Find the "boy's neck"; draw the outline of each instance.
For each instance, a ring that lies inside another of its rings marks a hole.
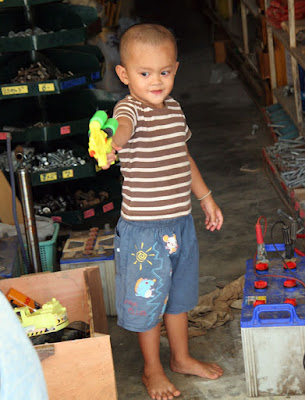
[[[162,106],[160,106],[160,107],[149,104],[138,98],[136,98],[138,97],[130,93],[129,94],[130,96],[136,100],[140,102],[144,105],[149,107],[153,109],[161,109],[166,107],[166,103],[165,103],[168,97],[168,96],[165,98],[162,104]]]

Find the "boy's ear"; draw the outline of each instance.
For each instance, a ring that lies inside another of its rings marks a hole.
[[[126,69],[121,65],[117,65],[115,69],[116,72],[118,76],[122,83],[125,83],[123,84],[128,85],[129,81]]]

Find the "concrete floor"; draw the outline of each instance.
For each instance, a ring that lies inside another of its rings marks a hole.
[[[266,131],[261,113],[248,95],[238,78],[233,78],[230,69],[224,65],[213,65],[213,51],[211,43],[211,30],[208,21],[197,11],[190,7],[182,16],[174,6],[166,19],[157,14],[157,5],[154,11],[155,19],[174,28],[179,40],[179,56],[180,66],[173,95],[181,103],[194,136],[189,143],[189,148],[224,215],[224,225],[220,232],[207,232],[204,228],[204,216],[196,199],[193,199],[193,214],[196,226],[200,248],[200,295],[211,292],[218,284],[225,284],[244,274],[246,258],[253,258],[256,249],[255,224],[259,216],[266,215],[269,226],[278,219],[277,208],[285,208],[262,169],[260,154],[263,145],[272,143],[270,137]],[[161,338],[161,356],[166,372],[175,385],[182,391],[181,399],[190,400],[232,399],[239,400],[247,400],[239,320],[241,311],[234,311],[235,319],[221,327],[211,330],[204,336],[191,339],[189,345],[192,355],[204,361],[216,361],[224,368],[224,376],[216,381],[210,381],[195,377],[173,373],[169,368],[169,349],[167,339]],[[142,400],[149,399],[141,382],[142,358],[138,348],[136,335],[117,327],[115,317],[109,320],[119,400]],[[223,82],[216,84],[210,81],[219,72]],[[247,165],[251,169],[259,169],[255,172],[242,172],[240,168]],[[251,134],[252,124],[257,124],[259,128],[255,135]],[[293,396],[295,400],[304,399],[304,396]],[[276,397],[263,397],[270,400]],[[285,396],[276,399],[289,398]]]

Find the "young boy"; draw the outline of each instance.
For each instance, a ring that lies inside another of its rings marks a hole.
[[[192,137],[179,104],[170,95],[178,66],[176,41],[171,32],[160,25],[148,24],[139,24],[131,27],[122,35],[120,47],[121,64],[116,67],[117,74],[122,82],[129,87],[130,94],[116,105],[113,117],[117,119],[119,124],[113,143],[114,150],[120,151],[121,171],[124,178],[121,216],[116,229],[115,245],[116,259],[116,285],[118,324],[126,329],[137,332],[140,346],[144,359],[144,369],[142,380],[150,397],[159,400],[167,400],[179,396],[180,392],[168,379],[161,364],[159,355],[161,318],[164,317],[171,353],[171,369],[176,372],[196,375],[204,378],[217,379],[224,373],[217,364],[198,361],[190,356],[188,350],[188,325],[187,312],[198,304],[198,279],[199,251],[192,217],[190,191],[198,198],[205,215],[206,228],[211,231],[219,230],[223,223],[223,217],[188,150],[186,142]],[[108,156],[109,166],[114,157],[113,153]]]

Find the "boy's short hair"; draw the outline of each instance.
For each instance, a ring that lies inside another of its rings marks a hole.
[[[158,24],[146,23],[139,23],[141,24],[136,24],[128,28],[123,34],[120,40],[120,56],[122,66],[126,62],[128,51],[128,45],[133,41],[145,44],[154,45],[159,45],[166,41],[170,41],[173,45],[177,55],[177,45],[176,40],[172,32],[168,29],[163,26]]]

